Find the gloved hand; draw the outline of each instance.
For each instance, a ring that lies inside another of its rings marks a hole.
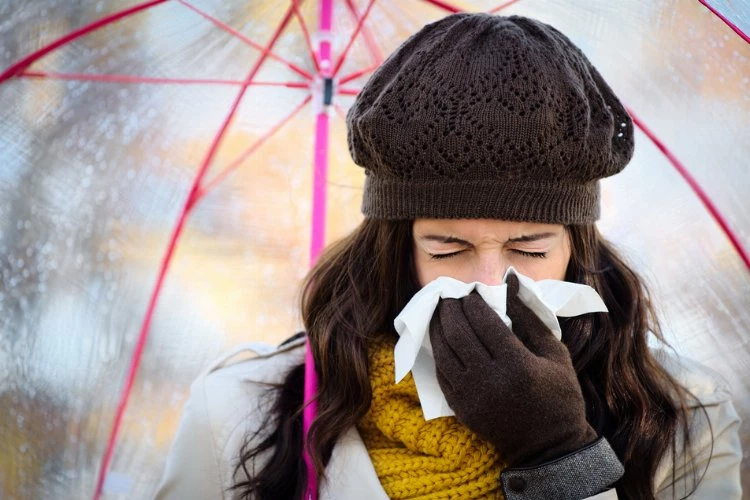
[[[430,335],[439,383],[448,403],[459,421],[493,444],[511,467],[525,467],[537,465],[565,455],[595,441],[598,435],[585,419],[585,404],[568,349],[518,297],[519,279],[512,274],[508,279],[507,312],[512,321],[512,332],[476,291],[461,299],[444,299],[439,304],[430,326]]]

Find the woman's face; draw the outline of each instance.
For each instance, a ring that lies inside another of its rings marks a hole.
[[[567,231],[563,225],[506,221],[494,219],[416,219],[413,225],[414,255],[418,281],[421,287],[440,276],[447,276],[466,282],[478,281],[488,285],[500,285],[506,269],[512,266],[521,273],[535,280],[548,279],[563,280],[570,257],[570,244]]]

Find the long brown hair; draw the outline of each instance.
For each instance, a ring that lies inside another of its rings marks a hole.
[[[610,312],[588,314],[562,322],[563,341],[570,350],[587,405],[587,417],[594,428],[608,440],[625,466],[625,476],[616,484],[619,498],[654,499],[653,479],[660,460],[683,438],[689,449],[687,393],[655,360],[646,344],[649,331],[663,341],[648,292],[640,279],[592,225],[568,226],[572,252],[565,280],[590,285],[602,296]],[[304,282],[302,297],[302,315],[318,373],[318,414],[311,428],[308,450],[320,479],[338,438],[364,416],[371,402],[368,360],[368,344],[385,336],[394,337],[393,319],[418,289],[412,251],[412,221],[389,221],[366,219],[351,235],[328,248]],[[244,477],[232,487],[244,498],[299,499],[305,485],[305,467],[301,459],[301,425],[303,370],[301,364],[288,373],[283,383],[268,392],[273,401],[266,425],[274,430],[258,443],[250,435],[241,451],[236,472],[244,471]],[[256,472],[254,462],[263,453],[265,464]]]

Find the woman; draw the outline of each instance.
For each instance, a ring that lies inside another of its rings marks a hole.
[[[319,475],[321,498],[679,498],[740,498],[738,420],[725,385],[711,372],[646,344],[650,329],[661,340],[651,303],[640,279],[598,233],[599,179],[622,171],[633,153],[633,124],[620,102],[580,50],[554,28],[528,18],[459,13],[428,25],[404,43],[370,79],[347,116],[350,151],[355,162],[367,170],[362,223],[351,235],[329,248],[307,278],[302,299],[302,315],[319,376],[318,413],[310,433],[309,452]],[[301,498],[307,475],[302,457],[302,408],[304,339],[302,333],[273,350],[238,364],[220,360],[194,383],[157,498]],[[441,388],[456,416],[424,421],[412,377],[394,383],[394,319],[418,289],[440,276],[499,286],[509,266],[534,279],[557,279],[590,285],[601,295],[610,312],[586,314],[563,322],[561,344],[518,296],[518,279],[509,278],[507,308],[513,325],[511,331],[477,294],[440,302],[429,329]]]

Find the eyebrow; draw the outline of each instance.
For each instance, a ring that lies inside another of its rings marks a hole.
[[[471,247],[471,243],[465,240],[451,236],[428,234],[419,237],[422,240],[434,241],[447,244],[453,243]],[[508,243],[531,242],[555,236],[557,234],[550,232],[545,232],[543,233],[538,233],[525,235],[515,238],[511,238],[507,240]]]

